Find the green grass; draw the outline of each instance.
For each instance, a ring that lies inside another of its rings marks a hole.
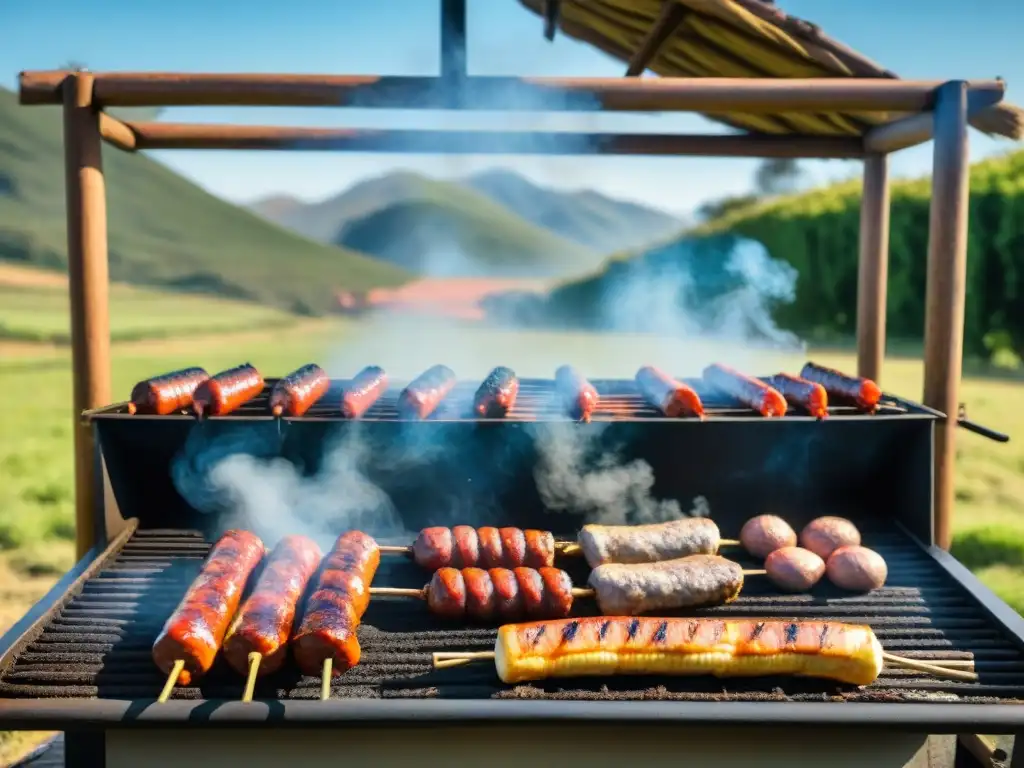
[[[106,175],[111,277],[128,283],[201,290],[250,299],[290,310],[321,312],[331,307],[335,291],[401,284],[409,275],[395,267],[360,254],[308,240],[210,194],[144,155],[132,155],[104,148],[104,170]],[[0,88],[0,259],[59,269],[66,266],[64,178],[61,113],[56,107],[18,107],[15,94]]]

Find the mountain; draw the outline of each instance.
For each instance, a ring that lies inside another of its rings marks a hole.
[[[446,276],[536,277],[577,275],[593,269],[599,263],[601,254],[536,225],[476,191],[456,182],[436,180],[410,172],[397,172],[359,182],[341,194],[318,203],[294,206],[278,197],[259,201],[249,207],[274,221],[308,237],[364,252],[419,274],[433,277]]]
[[[410,276],[405,271],[362,254],[307,239],[216,197],[144,155],[132,155],[104,147],[111,279],[123,282],[241,298],[304,313],[318,313],[331,309],[337,290],[358,290],[403,284]],[[47,268],[67,268],[61,112],[56,107],[20,107],[14,93],[0,88],[0,259]]]
[[[539,186],[510,170],[491,169],[469,177],[462,183],[481,193],[532,223],[604,254],[637,247],[656,241],[681,229],[684,223],[666,213],[634,203],[612,199],[594,191],[562,192]]]

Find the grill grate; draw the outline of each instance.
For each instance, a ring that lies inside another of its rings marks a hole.
[[[764,579],[750,578],[739,601],[697,614],[722,617],[825,619],[870,624],[887,650],[914,658],[975,659],[978,683],[946,681],[888,667],[873,685],[859,690],[821,681],[780,678],[722,681],[711,678],[612,678],[591,682],[564,680],[535,685],[503,686],[489,662],[434,672],[429,653],[439,650],[488,650],[493,647],[494,629],[453,629],[430,617],[420,601],[379,598],[372,603],[359,634],[364,656],[359,666],[334,681],[333,697],[394,698],[510,698],[579,700],[916,701],[991,703],[1024,703],[1024,654],[993,625],[968,592],[957,585],[936,562],[896,529],[861,529],[866,543],[885,557],[890,567],[888,586],[869,595],[847,596],[823,584],[811,595],[778,595]],[[150,645],[194,576],[210,545],[198,533],[185,531],[153,530],[137,532],[111,562],[95,576],[30,640],[0,677],[0,696],[10,698],[54,698],[153,699],[165,681],[150,661]],[[320,680],[300,677],[290,666],[257,684],[257,699],[313,699],[319,696]],[[198,686],[175,689],[176,699],[238,699],[244,682],[220,664]],[[415,565],[397,556],[384,556],[375,584],[420,587],[427,578]],[[586,579],[585,563],[566,565],[578,585]],[[592,604],[580,600],[578,614],[592,612]]]

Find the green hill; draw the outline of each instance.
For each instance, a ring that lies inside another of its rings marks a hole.
[[[150,158],[104,148],[109,224],[109,255],[112,280],[186,291],[202,291],[260,302],[298,312],[317,313],[330,309],[335,291],[401,284],[409,277],[404,271],[366,256],[308,240],[211,195]],[[0,88],[0,259],[46,268],[66,268],[64,180],[61,113],[54,107],[19,107],[15,94]]]
[[[818,340],[853,335],[855,328],[860,184],[859,180],[752,203],[688,231],[659,246],[614,257],[596,274],[560,285],[546,300],[543,315],[586,323],[597,313],[599,303],[640,271],[665,270],[668,252],[705,252],[700,258],[719,258],[724,237],[750,238],[763,244],[773,258],[789,263],[798,273],[794,301],[776,305],[773,316],[784,327]],[[1024,351],[1024,150],[978,162],[972,166],[968,266],[968,293],[965,350],[971,355],[989,355],[1005,351],[1021,357]],[[923,333],[930,180],[924,178],[893,183],[887,328],[892,338],[920,339]]]

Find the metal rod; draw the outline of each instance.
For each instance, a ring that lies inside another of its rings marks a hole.
[[[879,382],[884,357],[886,338],[886,310],[889,245],[890,197],[888,178],[888,161],[886,155],[874,154],[865,157],[863,172],[863,189],[860,214],[859,257],[857,300],[857,371],[859,376]]]
[[[924,347],[924,404],[947,414],[957,414],[962,363],[965,308],[968,211],[969,154],[967,128],[967,88],[964,82],[954,81],[940,87],[935,110],[935,135],[926,284]],[[955,442],[957,425],[955,419],[936,424],[934,488],[934,533],[936,546],[949,550],[951,542],[951,526],[954,497]]]
[[[766,113],[812,111],[862,111],[917,112],[931,108],[940,81],[893,80],[872,78],[544,78],[466,77],[455,101],[448,97],[439,78],[321,75],[175,73],[95,73],[95,103],[105,106],[344,106],[433,109],[447,108],[526,111],[670,111]],[[20,102],[27,105],[60,103],[59,90],[69,71],[23,71],[20,76]],[[972,81],[969,88],[1002,98],[1006,85],[1000,80]]]
[[[640,47],[629,61],[626,76],[632,77],[641,75],[655,58],[660,50],[681,24],[686,15],[688,10],[686,6],[675,2],[664,2],[659,16],[653,24]]]
[[[108,296],[109,286],[105,189],[102,165],[99,116],[92,104],[93,82],[91,74],[77,73],[67,78],[64,87],[64,131],[68,265],[72,347],[74,452],[75,468],[76,551],[80,558],[92,547],[96,525],[97,499],[101,498],[100,477],[95,471],[93,436],[90,426],[81,423],[79,416],[85,410],[98,407],[110,401],[110,342]]]
[[[628,134],[580,134],[565,132],[440,131],[349,129],[140,122],[126,124],[134,136],[136,149],[225,149],[465,154],[589,155],[782,157],[861,158],[861,143],[857,138],[800,136]]]
[[[441,53],[441,77],[445,82],[462,81],[467,75],[467,25],[466,0],[441,0],[441,27],[440,31]]]

